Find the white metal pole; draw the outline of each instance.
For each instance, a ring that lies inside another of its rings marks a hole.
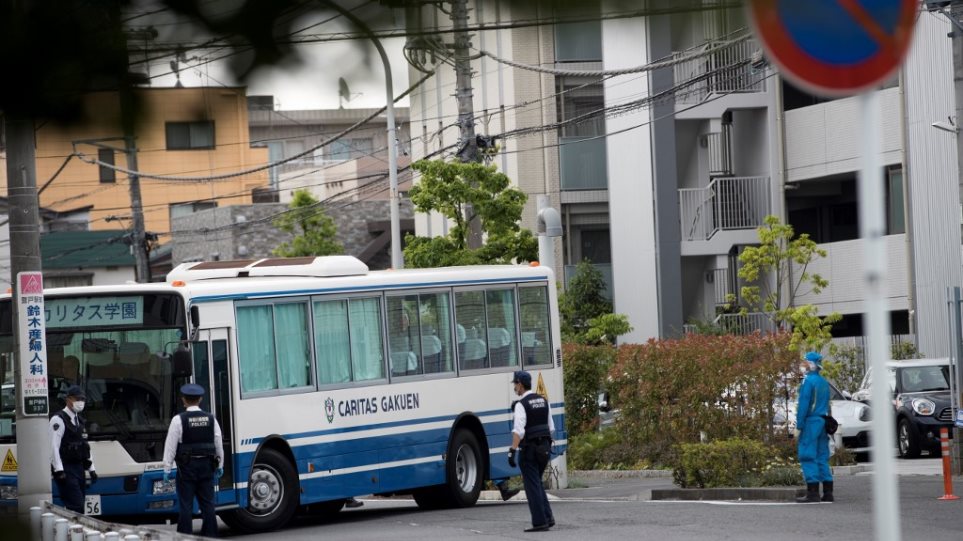
[[[56,519],[56,515],[52,513],[48,512],[41,515],[41,541],[53,541],[54,535],[54,522]]]
[[[404,265],[401,247],[400,220],[399,196],[397,170],[397,150],[395,116],[393,104],[394,98],[390,63],[385,51],[377,37],[370,36],[383,62],[385,74],[386,97],[387,135],[389,182],[390,216],[391,252],[391,264],[394,269],[402,269]]]
[[[69,524],[67,519],[63,518],[55,519],[54,526],[54,541],[67,541],[67,536]]]
[[[875,467],[873,479],[873,501],[875,532],[874,538],[880,541],[899,541],[901,537],[898,502],[898,485],[894,470],[893,446],[896,441],[892,397],[886,376],[887,364],[891,357],[888,341],[890,330],[888,309],[883,290],[886,284],[885,244],[882,237],[885,232],[883,179],[879,159],[881,149],[879,100],[875,92],[869,91],[859,96],[862,119],[862,157],[863,167],[858,184],[860,233],[864,248],[864,289],[866,293],[865,314],[868,330],[870,364],[873,373],[871,396],[872,418],[872,457]]]

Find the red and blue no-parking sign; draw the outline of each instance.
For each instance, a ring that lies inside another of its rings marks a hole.
[[[813,93],[835,96],[855,94],[878,85],[890,77],[902,62],[910,43],[919,5],[918,0],[750,0],[748,6],[750,18],[770,58],[790,80]]]

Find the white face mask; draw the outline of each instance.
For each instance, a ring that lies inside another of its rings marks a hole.
[[[803,375],[805,375],[809,373],[810,369],[809,370],[809,365],[806,363],[804,363],[799,366],[799,372]]]
[[[75,401],[73,404],[72,408],[74,412],[79,413],[83,411],[85,406],[85,401]]]

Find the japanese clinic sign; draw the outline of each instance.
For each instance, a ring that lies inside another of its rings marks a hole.
[[[19,272],[16,278],[16,299],[18,312],[17,327],[19,347],[20,377],[19,388],[22,399],[22,413],[26,416],[47,416],[49,411],[48,394],[47,354],[45,336],[43,281],[41,272]]]

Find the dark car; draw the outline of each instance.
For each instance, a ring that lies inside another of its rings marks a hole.
[[[923,449],[934,455],[940,452],[940,429],[945,426],[951,436],[953,424],[949,377],[949,359],[916,359],[918,360],[894,361],[887,365],[889,385],[894,397],[897,443],[900,456],[906,458],[918,457]],[[868,371],[855,398],[868,400],[872,373]]]

